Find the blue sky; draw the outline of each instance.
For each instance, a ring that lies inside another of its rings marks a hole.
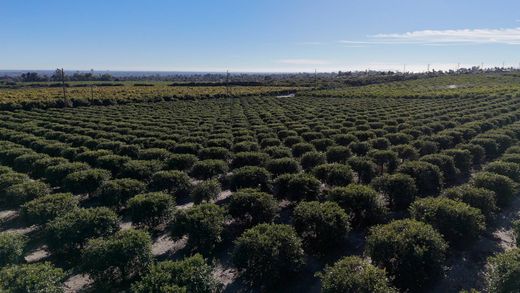
[[[63,67],[67,69],[197,71],[313,71],[315,67],[320,71],[382,69],[402,70],[405,63],[407,70],[425,70],[428,64],[437,69],[455,68],[459,62],[463,66],[480,65],[482,61],[485,67],[497,65],[520,66],[520,0],[333,0],[169,0],[140,1],[132,0],[0,0],[0,69],[48,69]]]

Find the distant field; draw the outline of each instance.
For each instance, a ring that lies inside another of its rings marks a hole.
[[[520,74],[516,73],[486,73],[484,74],[467,74],[443,76],[413,80],[374,84],[370,85],[355,87],[337,87],[333,89],[319,90],[312,94],[316,96],[343,97],[392,97],[413,98],[446,97],[450,98],[455,97],[461,97],[489,95],[504,95],[516,96],[520,95]]]
[[[41,82],[37,83],[19,83],[16,88],[0,87],[0,108],[4,109],[60,107],[67,105],[111,104],[141,101],[154,101],[180,99],[211,98],[228,96],[228,89],[224,86],[172,86],[167,82],[116,82],[67,82],[66,93],[67,100],[63,100],[63,90],[58,83]],[[234,96],[263,95],[273,95],[290,93],[304,88],[279,86],[229,86],[229,95]]]

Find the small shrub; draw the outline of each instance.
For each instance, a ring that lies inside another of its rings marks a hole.
[[[484,171],[494,173],[505,176],[511,179],[516,182],[520,182],[520,166],[516,163],[512,163],[501,161],[493,161],[495,162],[491,162],[485,166]]]
[[[169,193],[177,197],[181,197],[189,195],[192,189],[192,185],[189,176],[185,173],[181,171],[173,170],[168,171],[160,171],[156,173],[152,176],[151,181],[149,185],[150,189],[154,191],[164,191]]]
[[[171,228],[173,239],[181,239],[184,235],[188,235],[188,247],[192,249],[196,249],[204,253],[212,251],[222,240],[222,234],[224,230],[224,223],[225,217],[224,210],[220,207],[214,204],[205,203],[183,210],[177,210],[175,214]]]
[[[98,202],[102,205],[110,207],[119,208],[125,205],[128,199],[138,194],[143,192],[146,188],[146,184],[141,181],[135,179],[125,178],[115,179],[106,181],[102,183],[96,194]]]
[[[328,196],[329,199],[339,204],[350,215],[353,226],[358,227],[364,227],[379,223],[381,223],[386,218],[388,211],[384,200],[375,190],[368,186],[357,184],[351,184],[345,187],[337,187],[329,191]]]
[[[81,267],[95,282],[97,286],[110,287],[115,283],[119,283],[137,278],[146,272],[153,261],[153,257],[151,249],[152,243],[150,236],[145,232],[132,229],[120,231],[113,235],[106,238],[101,238],[91,239],[83,250]]]
[[[330,186],[345,186],[353,182],[353,176],[352,171],[349,166],[341,164],[334,163],[332,164],[325,164],[317,166],[313,170],[313,174],[320,180]]]
[[[515,189],[515,185],[513,181],[509,178],[505,176],[494,173],[486,172],[480,172],[474,175],[472,182],[474,186],[487,189],[492,191],[495,193],[497,206],[502,207],[506,207],[510,203],[514,196]]]
[[[340,163],[344,164],[352,154],[351,153],[349,148],[344,146],[333,146],[329,148],[328,148],[326,153],[327,161],[327,162],[332,163]]]
[[[372,228],[367,238],[366,251],[376,265],[383,267],[394,277],[393,283],[400,289],[404,291],[416,292],[424,288],[443,275],[443,268],[447,247],[447,245],[440,234],[430,225],[414,220],[397,220],[388,224],[377,226]]]
[[[371,182],[371,181],[376,175],[376,170],[377,166],[371,161],[367,159],[358,157],[353,157],[348,160],[348,164],[353,171],[357,173],[358,181],[357,183],[363,183],[367,184]]]
[[[88,238],[107,236],[112,234],[119,229],[119,219],[116,213],[104,206],[99,208],[75,209],[61,216],[59,216],[48,223],[46,227],[46,233],[47,243],[51,251],[61,253],[67,253],[76,252],[82,248],[86,242]]]
[[[143,276],[140,280],[132,284],[132,292],[137,293],[162,292],[173,292],[213,293],[218,292],[219,286],[218,282],[213,275],[213,269],[199,253],[194,255],[177,261],[163,261],[153,265],[147,274]],[[164,288],[178,288],[171,291]]]
[[[266,165],[267,170],[273,174],[276,177],[283,174],[291,174],[298,173],[299,171],[299,166],[298,162],[294,159],[290,158],[281,158],[279,159],[274,159],[267,162]]]
[[[265,169],[261,167],[251,166],[247,166],[238,169],[234,171],[231,177],[230,184],[231,191],[235,191],[242,188],[259,188],[265,191],[269,190],[270,173]]]
[[[253,284],[267,286],[274,284],[283,279],[290,274],[298,272],[302,267],[304,263],[304,255],[301,242],[293,228],[287,225],[273,224],[260,224],[244,232],[235,242],[235,248],[232,255],[232,259],[235,266],[242,271],[242,275]]]
[[[301,156],[300,163],[301,165],[304,170],[309,170],[319,165],[324,164],[326,163],[326,159],[325,155],[321,152],[308,152]]]
[[[105,181],[110,179],[111,175],[109,171],[101,169],[90,169],[88,170],[78,171],[70,174],[65,177],[63,184],[64,189],[75,194],[88,194],[92,193],[98,189],[103,183]]]
[[[2,201],[3,200],[9,206],[18,206],[29,201],[49,194],[50,190],[48,185],[41,181],[28,181],[21,183],[12,185],[5,189]]]
[[[22,234],[18,233],[10,232],[0,232],[0,268],[12,264],[16,264],[23,260],[23,255],[27,241],[27,237]]]
[[[431,196],[438,195],[442,189],[443,181],[442,174],[439,168],[431,163],[420,161],[409,161],[403,163],[397,170],[397,172],[403,173],[413,177],[417,188],[418,196]]]
[[[313,252],[322,252],[326,253],[327,249],[333,247],[345,239],[350,229],[349,218],[347,214],[340,206],[333,202],[328,202],[322,203],[315,201],[309,202],[302,202],[295,207],[293,214],[293,226],[302,239],[305,247]]]
[[[302,200],[315,200],[319,198],[320,194],[320,181],[313,176],[308,174],[294,174],[287,183],[286,187],[282,187],[278,189],[285,190],[285,195],[291,200],[297,201]],[[279,181],[278,183],[284,183]]]
[[[154,160],[131,160],[125,164],[122,168],[120,176],[140,180],[147,181],[151,178],[153,174],[163,169],[164,163],[160,161]]]
[[[164,222],[172,215],[174,203],[171,195],[159,192],[140,194],[135,196],[128,201],[128,211],[133,224],[140,226],[145,226],[149,228],[153,228]]]
[[[66,276],[63,270],[59,268],[55,268],[50,262],[41,262],[39,263],[14,265],[15,266],[7,266],[0,270],[0,289],[4,292],[11,292],[15,293],[28,292],[63,293],[63,282]]]
[[[443,193],[443,195],[451,199],[457,200],[465,203],[471,206],[480,210],[484,216],[488,219],[492,218],[494,214],[497,210],[495,195],[493,191],[483,188],[478,188],[467,184],[452,188],[446,189]]]
[[[246,166],[261,166],[265,164],[265,163],[268,159],[268,155],[264,153],[260,152],[242,152],[235,154],[235,156],[231,164],[232,168],[237,169],[235,168],[240,168]]]
[[[24,204],[21,208],[21,215],[25,222],[32,224],[44,224],[53,219],[77,208],[79,204],[79,199],[70,193],[57,193],[43,196],[30,201]]]
[[[514,249],[498,254],[488,259],[488,268],[486,274],[487,288],[487,292],[496,293],[517,292],[520,287],[520,248],[514,248]]]
[[[406,210],[413,201],[414,201],[417,194],[417,190],[414,179],[410,176],[405,174],[398,173],[390,175],[384,175],[373,180],[372,184],[377,191],[383,194],[387,198],[389,203],[389,207],[393,210]]]
[[[442,197],[436,198],[427,198],[419,199],[412,204],[410,208],[410,213],[413,218],[431,225],[440,232],[447,241],[454,246],[461,247],[461,245],[475,240],[485,228],[485,219],[479,209],[472,207],[465,203]]]
[[[225,161],[217,160],[205,160],[203,161],[199,161],[194,164],[191,171],[191,176],[197,179],[203,180],[207,180],[227,173],[228,169],[227,163]]]
[[[236,192],[231,195],[228,210],[231,216],[239,221],[247,227],[251,227],[260,223],[271,223],[275,217],[278,210],[278,204],[272,195],[253,189],[243,189]]]
[[[190,154],[171,154],[168,158],[166,162],[167,167],[170,169],[184,171],[191,169],[192,166],[196,163],[198,159],[196,155]]]
[[[331,266],[327,266],[324,271],[317,274],[321,281],[322,293],[356,293],[360,292],[381,293],[397,293],[398,291],[389,285],[389,280],[386,274],[385,270],[377,268],[368,262],[368,261],[356,256],[348,256],[350,257],[345,257],[335,263]]]
[[[211,180],[203,181],[193,187],[191,194],[191,198],[193,199],[194,203],[198,204],[204,201],[209,202],[212,200],[216,200],[221,191],[220,183],[217,180],[213,179]]]

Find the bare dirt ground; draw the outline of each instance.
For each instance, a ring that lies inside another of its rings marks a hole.
[[[511,222],[520,218],[520,197],[517,197],[509,207],[500,212],[492,223],[488,224],[488,228],[486,232],[481,238],[465,251],[458,252],[448,258],[448,266],[450,267],[446,274],[446,276],[431,292],[444,292],[448,293],[453,292],[458,292],[462,289],[472,289],[482,290],[486,286],[484,281],[487,258],[495,254],[515,247],[515,241],[511,227]]]

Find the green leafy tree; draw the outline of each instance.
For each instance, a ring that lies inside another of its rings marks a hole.
[[[349,216],[340,206],[333,202],[328,202],[322,203],[315,201],[310,202],[302,202],[295,207],[293,214],[293,226],[303,241],[305,248],[315,253],[326,253],[327,249],[333,247],[345,239],[350,229]]]
[[[10,264],[17,264],[23,259],[23,255],[27,241],[27,237],[23,234],[12,232],[0,232],[0,267],[6,266]]]
[[[173,213],[174,201],[171,195],[159,192],[140,194],[132,198],[128,202],[128,211],[133,224],[140,226],[144,226],[152,229],[168,220]]]
[[[132,292],[137,293],[155,293],[174,292],[179,293],[183,292],[202,293],[217,293],[220,287],[217,280],[213,277],[213,269],[199,253],[194,255],[177,261],[162,261],[152,266],[149,272],[138,281],[132,284]]]
[[[76,252],[81,249],[89,238],[107,236],[112,234],[119,229],[119,219],[116,213],[109,209],[104,207],[97,208],[75,209],[50,221],[46,227],[46,236],[49,249],[54,252],[63,253],[69,253]]]
[[[275,224],[260,224],[244,232],[235,242],[235,247],[232,257],[234,265],[241,271],[246,280],[253,284],[267,287],[276,283],[291,274],[299,271],[302,267],[304,263],[304,255],[302,247],[302,243],[293,228],[287,225]]]
[[[0,270],[0,288],[2,292],[11,292],[15,293],[32,292],[59,293],[64,292],[62,284],[66,276],[63,270],[59,268],[55,268],[50,262],[41,262],[40,263],[28,264],[23,264],[5,267]]]
[[[368,255],[376,265],[385,268],[394,278],[393,283],[401,290],[415,292],[423,289],[443,275],[443,267],[446,255],[447,245],[441,235],[430,225],[414,220],[407,220],[397,220],[385,225],[376,226],[372,228],[367,238],[366,251]]]
[[[179,239],[188,234],[188,247],[204,253],[210,253],[222,240],[222,234],[224,230],[224,226],[225,216],[224,209],[214,204],[205,203],[186,209],[179,209],[175,214],[171,228],[172,237],[175,239]]]
[[[137,278],[145,273],[153,261],[153,257],[151,249],[152,243],[150,236],[145,232],[131,229],[120,231],[113,235],[105,238],[97,238],[89,240],[82,252],[82,259],[81,268],[91,276],[95,282],[97,286],[102,287],[113,286],[113,283],[119,283]]]
[[[351,256],[342,258],[331,266],[327,266],[324,271],[317,274],[321,281],[322,293],[397,293],[398,291],[389,284],[389,279],[386,274],[385,270],[375,267],[366,260],[356,256]]]

